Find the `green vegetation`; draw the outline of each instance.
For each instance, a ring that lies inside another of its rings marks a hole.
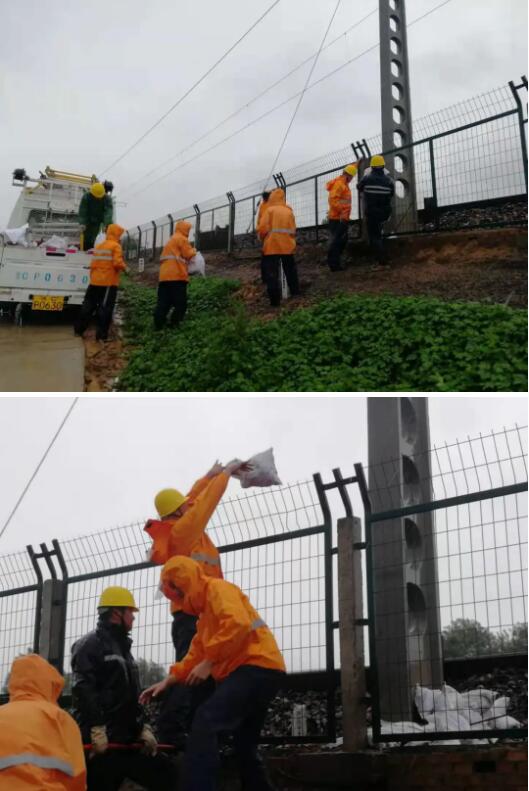
[[[453,658],[479,656],[506,653],[527,653],[527,623],[517,623],[509,630],[492,631],[475,620],[465,619],[455,619],[443,632],[443,648],[445,658]]]
[[[448,303],[429,298],[351,295],[326,300],[312,307],[281,314],[275,320],[264,321],[249,317],[244,306],[234,297],[238,282],[213,278],[192,280],[189,290],[189,305],[186,319],[179,330],[154,331],[152,320],[156,290],[125,282],[125,335],[129,361],[120,379],[119,390],[135,391],[527,391],[527,314],[507,307],[458,302]]]

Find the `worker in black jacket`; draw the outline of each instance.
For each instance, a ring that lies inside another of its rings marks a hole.
[[[383,242],[382,234],[383,224],[391,217],[392,200],[395,191],[394,182],[385,170],[385,160],[381,155],[371,157],[371,171],[366,173],[357,185],[358,190],[363,197],[364,216],[366,221],[369,243],[379,265],[385,265],[387,261],[386,253]]]
[[[91,745],[91,755],[88,763],[88,791],[117,791],[124,779],[128,778],[153,791],[171,791],[175,786],[176,780],[172,764],[165,756],[156,756],[157,744],[153,731],[145,721],[143,711],[138,700],[141,690],[137,665],[130,651],[132,641],[129,636],[137,609],[133,595],[126,588],[110,587],[101,592],[98,607],[99,618],[96,629],[78,640],[72,647],[72,685],[73,715],[80,728],[84,743]],[[109,745],[129,745],[142,744],[142,749],[113,750]]]

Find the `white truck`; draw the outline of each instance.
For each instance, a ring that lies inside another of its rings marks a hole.
[[[23,308],[46,311],[62,311],[69,307],[81,305],[89,280],[90,255],[80,249],[81,229],[78,218],[78,209],[82,196],[98,178],[94,176],[86,176],[55,170],[47,167],[38,179],[30,178],[22,168],[13,172],[12,185],[22,188],[8,224],[8,229],[19,229],[28,226],[19,243],[12,243],[13,235],[0,231],[0,311],[9,313],[17,324],[22,324]]]

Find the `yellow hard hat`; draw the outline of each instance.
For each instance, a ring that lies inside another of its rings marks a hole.
[[[98,608],[105,607],[126,607],[138,611],[133,594],[126,588],[116,586],[112,586],[103,590],[99,599]]]
[[[372,168],[381,168],[385,167],[385,160],[383,156],[379,155],[376,155],[371,158],[371,160],[370,164]]]
[[[97,182],[92,184],[90,188],[90,192],[95,198],[100,199],[104,197],[105,193],[105,189],[102,183]]]
[[[344,168],[344,172],[353,177],[356,175],[357,171],[357,166],[354,164],[350,164]]]
[[[189,499],[176,489],[168,488],[160,490],[154,500],[155,507],[160,517],[163,518],[177,510],[185,502]]]

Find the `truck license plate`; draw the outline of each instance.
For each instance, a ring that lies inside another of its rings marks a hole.
[[[47,296],[34,296],[32,302],[32,310],[58,311],[62,311],[64,306],[64,297],[60,296]]]

